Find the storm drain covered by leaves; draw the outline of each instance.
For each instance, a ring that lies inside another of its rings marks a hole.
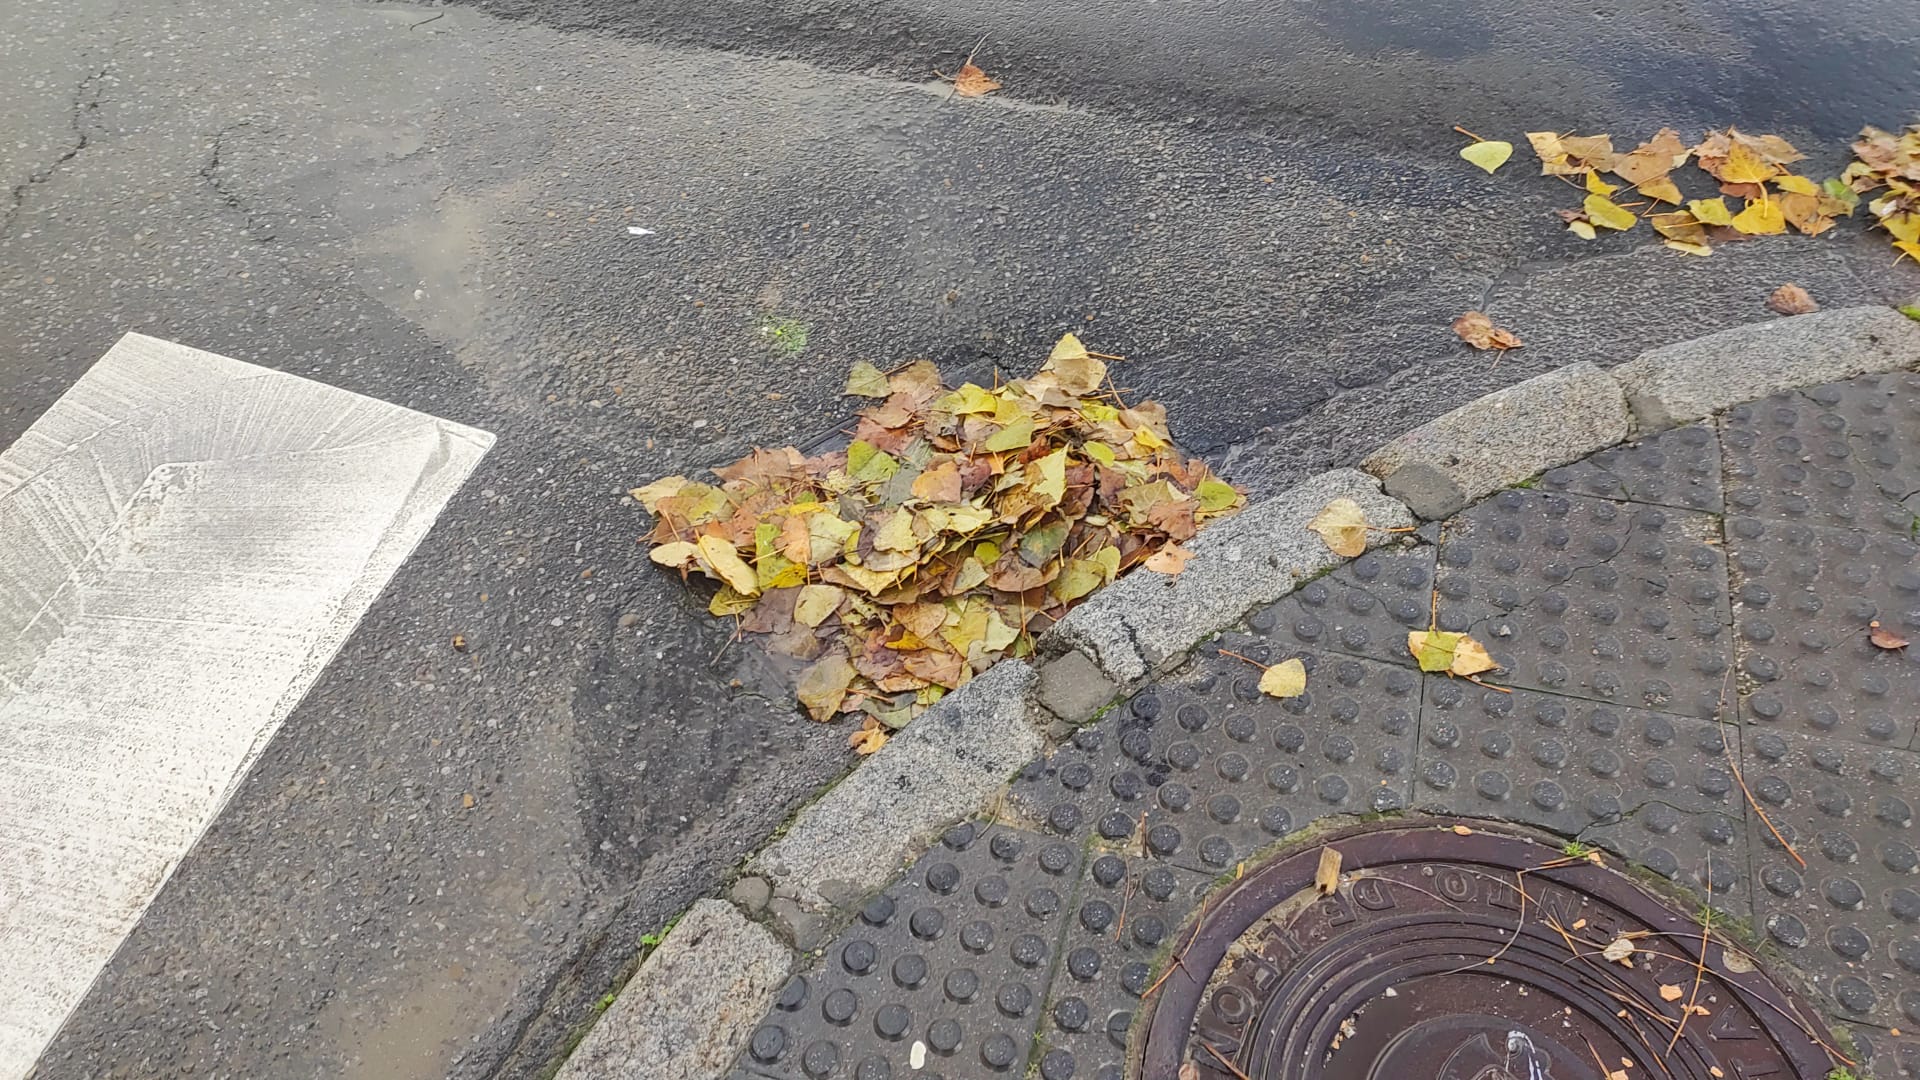
[[[866,363],[855,366],[845,392],[876,402],[860,412],[848,448],[808,458],[795,448],[759,451],[715,471],[717,485],[672,475],[631,492],[657,520],[648,537],[653,561],[718,581],[709,612],[738,618],[740,631],[764,636],[769,649],[807,662],[797,695],[816,721],[844,712],[865,714],[865,726],[849,739],[861,753],[878,749],[891,731],[1001,657],[1028,655],[1035,635],[1096,589],[1134,566],[1178,573],[1180,548],[1208,520],[1240,509],[1245,496],[1173,446],[1162,405],[1124,402],[1108,377],[1106,361],[1068,334],[1035,375],[990,388],[969,383],[949,389],[933,363],[919,360],[887,374]]]

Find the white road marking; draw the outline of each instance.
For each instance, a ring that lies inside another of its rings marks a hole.
[[[0,1078],[23,1077],[245,772],[493,441],[489,434],[325,385],[140,335],[125,336],[0,458]]]

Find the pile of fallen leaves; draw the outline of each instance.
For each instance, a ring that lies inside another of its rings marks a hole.
[[[1832,228],[1838,216],[1851,216],[1867,183],[1887,184],[1901,166],[1913,168],[1912,144],[1902,160],[1898,140],[1871,143],[1875,158],[1892,171],[1858,172],[1859,161],[1841,176],[1818,182],[1789,168],[1806,157],[1779,135],[1750,135],[1731,127],[1710,133],[1689,147],[1672,128],[1662,128],[1653,138],[1626,151],[1616,150],[1611,136],[1530,132],[1526,135],[1541,165],[1541,173],[1576,183],[1586,192],[1581,208],[1559,212],[1572,233],[1592,241],[1600,230],[1629,231],[1644,217],[1669,248],[1694,255],[1711,255],[1712,243],[1747,236],[1778,235],[1791,229],[1812,236]],[[1476,142],[1461,151],[1463,157],[1491,173],[1511,155],[1512,144],[1475,137]],[[1688,198],[1676,182],[1676,172],[1690,160],[1717,183],[1718,194],[1708,198]]]
[[[1869,202],[1868,209],[1875,219],[1874,224],[1892,234],[1894,247],[1905,255],[1920,261],[1920,125],[1911,125],[1899,136],[1873,127],[1865,128],[1853,146],[1857,158],[1843,172],[1840,178],[1852,192],[1863,195],[1885,188],[1887,193]]]
[[[817,721],[845,712],[866,714],[865,726],[849,740],[864,754],[880,748],[888,733],[1004,655],[1027,655],[1033,638],[1088,594],[1136,565],[1176,574],[1185,561],[1178,542],[1191,538],[1204,522],[1242,507],[1243,494],[1173,448],[1163,407],[1153,402],[1124,403],[1108,377],[1106,361],[1068,334],[1035,375],[989,388],[969,383],[949,389],[932,362],[916,361],[888,374],[864,362],[854,368],[845,392],[878,402],[860,411],[848,448],[806,458],[797,449],[761,450],[714,472],[718,486],[673,475],[631,492],[658,521],[648,537],[653,561],[720,582],[709,612],[739,619],[739,631],[764,635],[771,650],[811,662],[799,678],[798,698]]]

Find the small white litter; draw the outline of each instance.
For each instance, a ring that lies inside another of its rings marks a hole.
[[[656,231],[638,226],[628,226],[627,231],[628,235],[636,237],[654,235]]]

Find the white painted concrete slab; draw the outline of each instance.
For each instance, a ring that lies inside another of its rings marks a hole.
[[[23,1076],[251,764],[493,441],[489,434],[325,385],[140,335],[127,335],[0,457],[0,1078]]]

